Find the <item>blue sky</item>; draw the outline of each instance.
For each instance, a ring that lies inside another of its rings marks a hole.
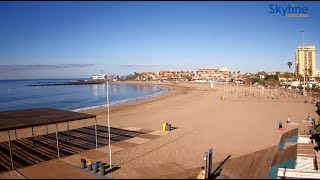
[[[315,45],[318,62],[320,42],[320,2],[171,2],[79,2],[0,2],[0,79],[41,78],[67,78],[88,77],[103,70],[107,74],[126,74],[145,71],[156,71],[161,69],[174,70],[195,70],[202,67],[217,68],[227,67],[232,70],[244,72],[271,71],[288,71],[287,63],[290,59],[294,64],[294,54],[296,47],[302,44],[301,28],[305,29],[305,45]],[[284,6],[293,3],[297,6],[308,7],[308,17],[302,18],[282,16],[278,14],[270,14],[269,4]]]

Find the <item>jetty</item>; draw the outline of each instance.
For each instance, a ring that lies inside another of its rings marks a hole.
[[[106,82],[106,80],[79,80],[75,82],[69,82],[57,83],[53,83],[37,84],[32,84],[26,86],[54,86],[69,85],[82,85],[97,84],[102,84]]]

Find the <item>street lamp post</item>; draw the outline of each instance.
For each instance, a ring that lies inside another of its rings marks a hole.
[[[302,48],[303,54],[304,68],[304,81],[303,92],[303,96],[307,95],[306,94],[305,92],[306,80],[306,63],[305,59],[304,46],[304,30],[302,29],[299,31],[302,32],[303,45]]]

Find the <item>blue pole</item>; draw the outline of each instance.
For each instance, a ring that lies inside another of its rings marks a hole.
[[[208,178],[211,174],[212,168],[212,163],[213,149],[211,149],[213,148],[209,149],[209,155],[208,170]]]

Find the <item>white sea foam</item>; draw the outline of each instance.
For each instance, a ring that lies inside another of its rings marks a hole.
[[[110,107],[114,105],[118,105],[119,104],[131,102],[145,99],[161,95],[162,94],[167,92],[167,89],[162,89],[158,92],[156,92],[152,94],[144,96],[141,96],[134,98],[125,99],[112,102],[110,102]],[[104,104],[100,105],[92,106],[81,108],[80,108],[72,110],[72,111],[77,112],[79,111],[92,109],[106,107],[109,105],[107,104]]]

